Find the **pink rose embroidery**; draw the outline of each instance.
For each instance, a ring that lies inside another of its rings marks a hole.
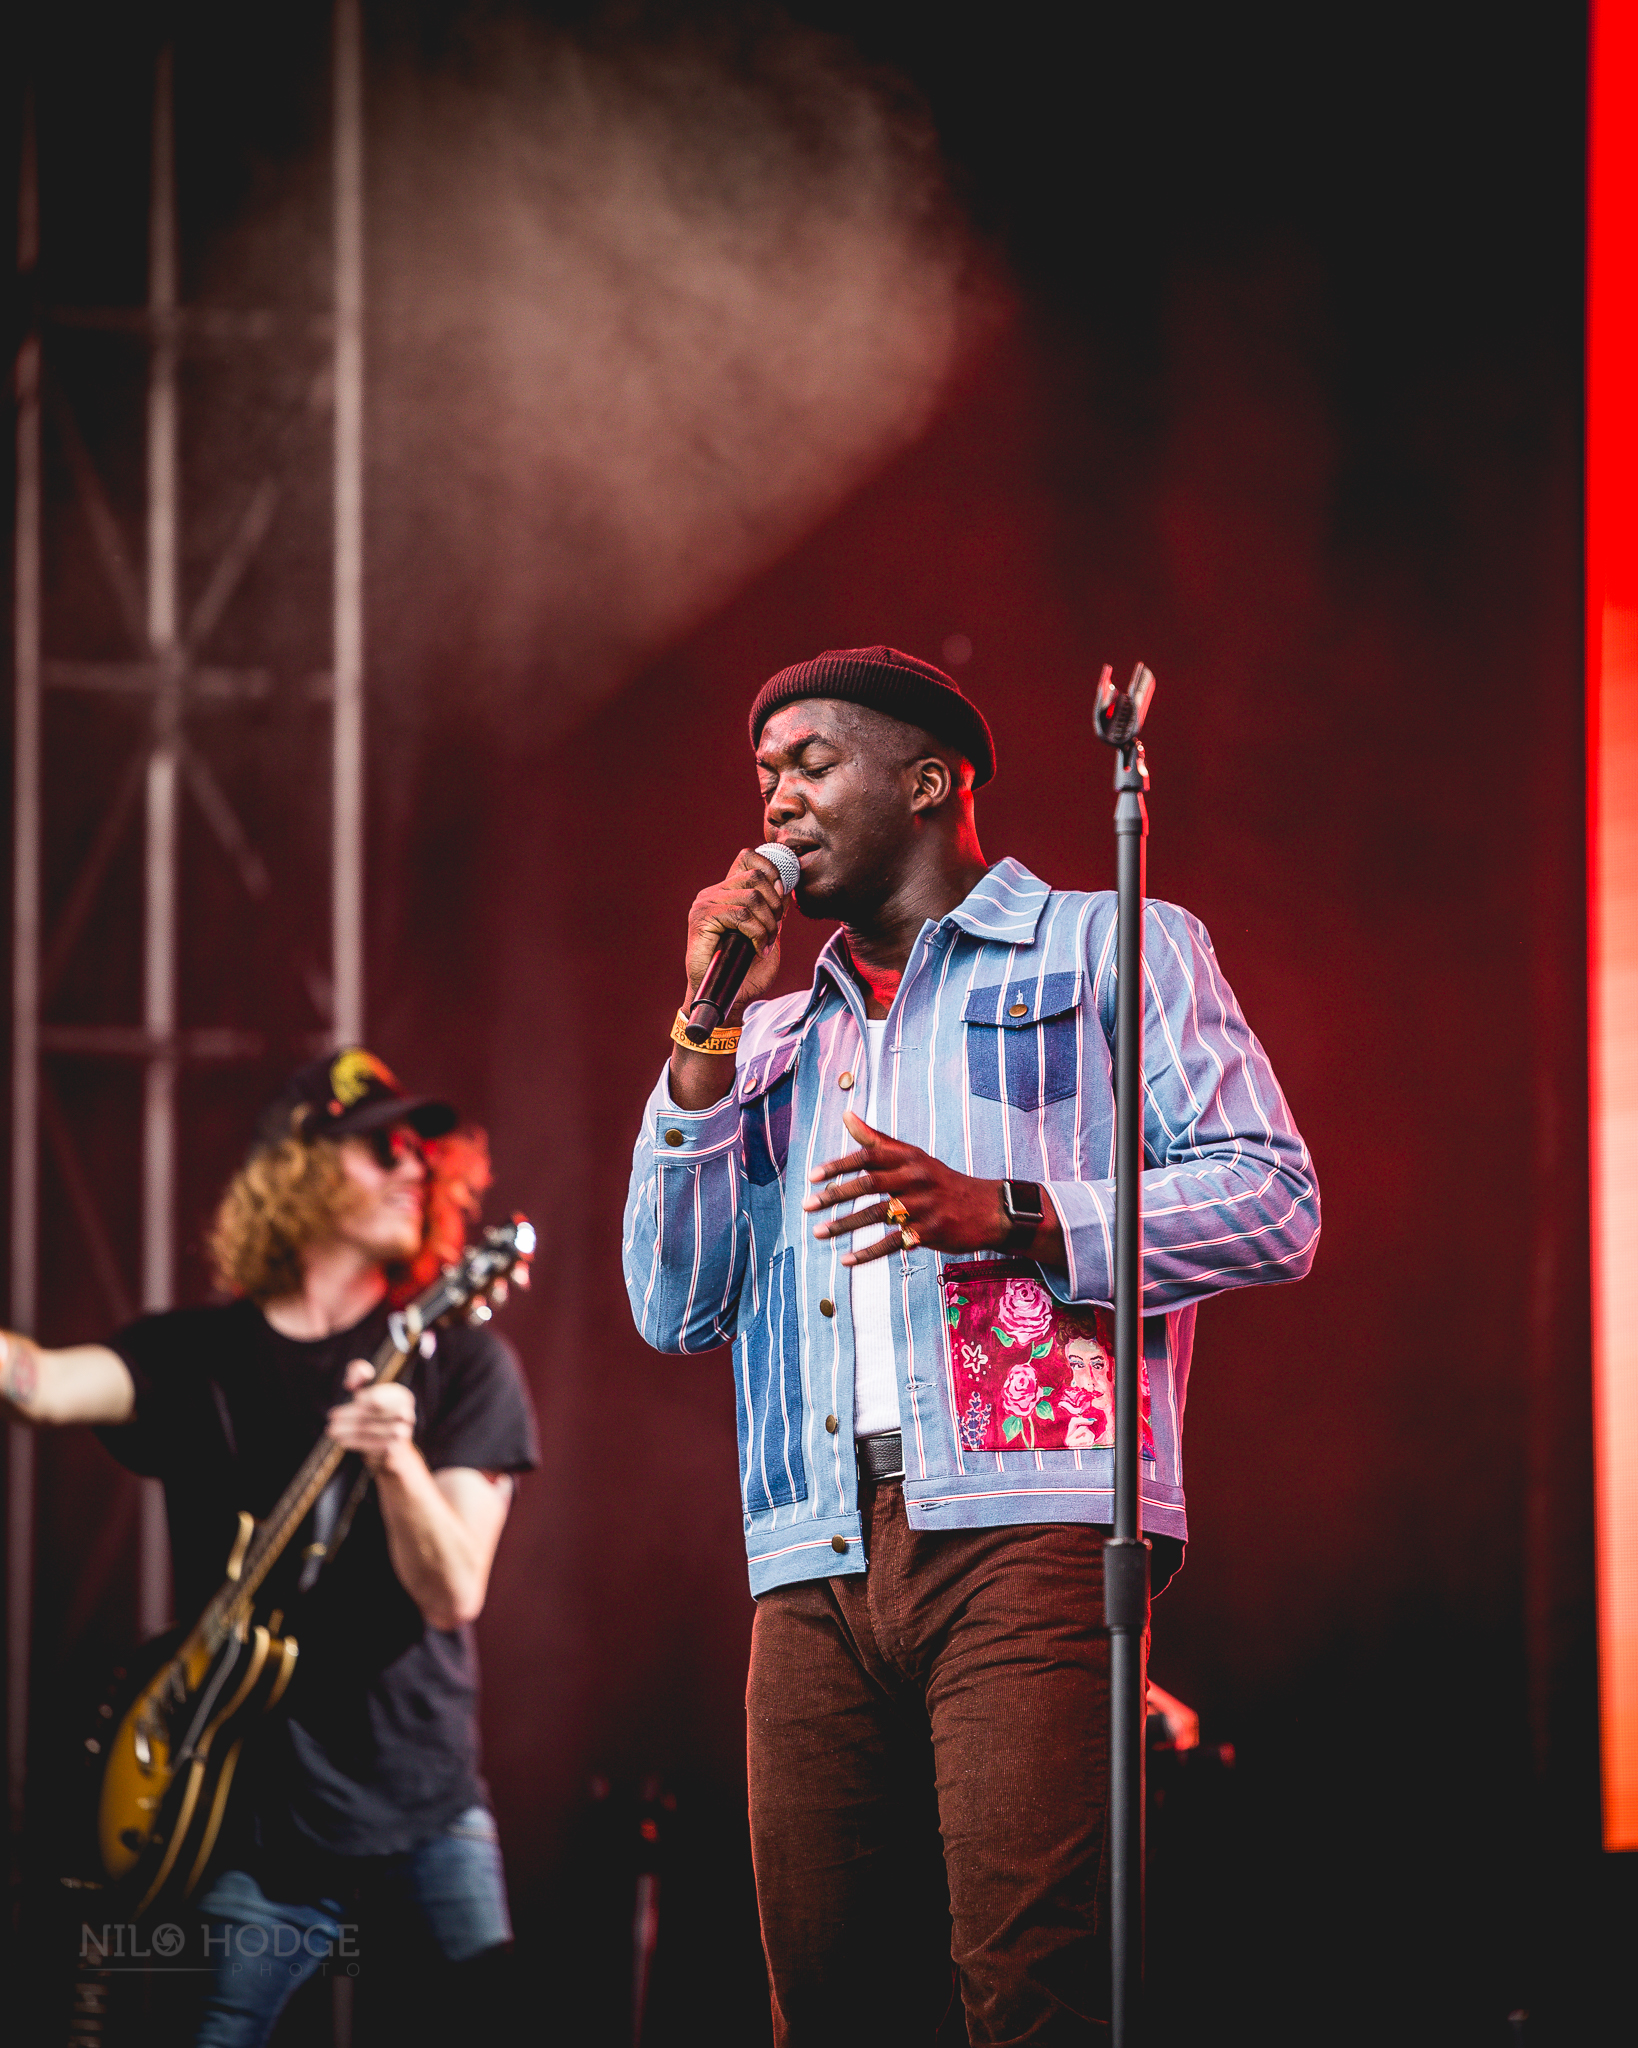
[[[1001,1403],[1007,1414],[1027,1415],[1035,1406],[1038,1399],[1038,1376],[1032,1365],[1018,1364],[1009,1369],[1001,1391]]]
[[[1004,1341],[1029,1347],[1034,1355],[1042,1355],[1050,1346],[1053,1318],[1053,1299],[1039,1283],[1025,1279],[1009,1279],[1005,1284],[997,1310],[995,1328]]]
[[[1041,1384],[1033,1365],[1021,1363],[1009,1368],[1000,1391],[1000,1405],[1003,1411],[1002,1434],[1004,1441],[1010,1444],[1022,1435],[1031,1450],[1036,1446],[1035,1422],[1037,1418],[1047,1421],[1053,1420],[1051,1397],[1054,1391],[1053,1386]]]

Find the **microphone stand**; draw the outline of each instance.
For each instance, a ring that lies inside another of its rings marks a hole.
[[[1110,1639],[1110,1777],[1112,2048],[1137,2048],[1141,2037],[1144,1967],[1146,1648],[1150,1606],[1150,1544],[1142,1537],[1139,1483],[1143,1124],[1142,1085],[1143,910],[1148,774],[1138,735],[1156,684],[1152,673],[1139,662],[1125,692],[1116,693],[1109,666],[1102,670],[1093,717],[1098,737],[1118,751],[1114,777],[1118,915],[1115,1062],[1116,1129],[1114,1534],[1104,1547],[1104,1603]]]

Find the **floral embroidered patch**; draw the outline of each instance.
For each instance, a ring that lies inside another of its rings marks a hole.
[[[967,1452],[1114,1447],[1114,1334],[1112,1313],[1102,1307],[1061,1305],[1035,1277],[1006,1262],[945,1267],[943,1281],[960,1440]],[[1144,1460],[1155,1460],[1148,1370],[1140,1356],[1140,1450]]]

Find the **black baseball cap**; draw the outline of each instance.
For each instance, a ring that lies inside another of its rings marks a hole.
[[[264,1110],[257,1123],[256,1148],[273,1147],[294,1134],[307,1141],[357,1135],[405,1123],[423,1137],[434,1138],[454,1129],[459,1119],[455,1107],[435,1099],[407,1095],[387,1065],[364,1047],[350,1046],[301,1066]]]

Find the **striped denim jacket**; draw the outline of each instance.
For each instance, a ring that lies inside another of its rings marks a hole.
[[[863,1001],[836,934],[821,952],[811,990],[749,1006],[730,1095],[706,1111],[678,1110],[662,1070],[636,1144],[624,1227],[623,1270],[638,1330],[658,1350],[691,1353],[731,1343],[737,1394],[741,1491],[753,1594],[789,1581],[865,1570],[852,1443],[854,1363],[845,1240],[817,1241],[801,1204],[815,1166],[855,1148],[841,1119],[853,1097],[841,1076],[867,1073]],[[1064,1226],[1065,1267],[1041,1273],[1059,1303],[1107,1304],[1112,1300],[1116,902],[1113,894],[1054,891],[1006,858],[941,922],[922,926],[888,1017],[879,1121],[892,1134],[975,1176],[1045,1184]],[[1146,1530],[1186,1537],[1180,1442],[1197,1301],[1229,1287],[1300,1278],[1310,1267],[1321,1223],[1314,1170],[1264,1052],[1242,1017],[1201,923],[1179,908],[1149,900],[1145,918],[1144,1342],[1153,1442],[1143,1461],[1142,1514]],[[963,1436],[941,1253],[924,1248],[894,1255],[893,1323],[911,1526],[942,1529],[1049,1520],[1112,1520],[1110,1449],[969,1449]]]

